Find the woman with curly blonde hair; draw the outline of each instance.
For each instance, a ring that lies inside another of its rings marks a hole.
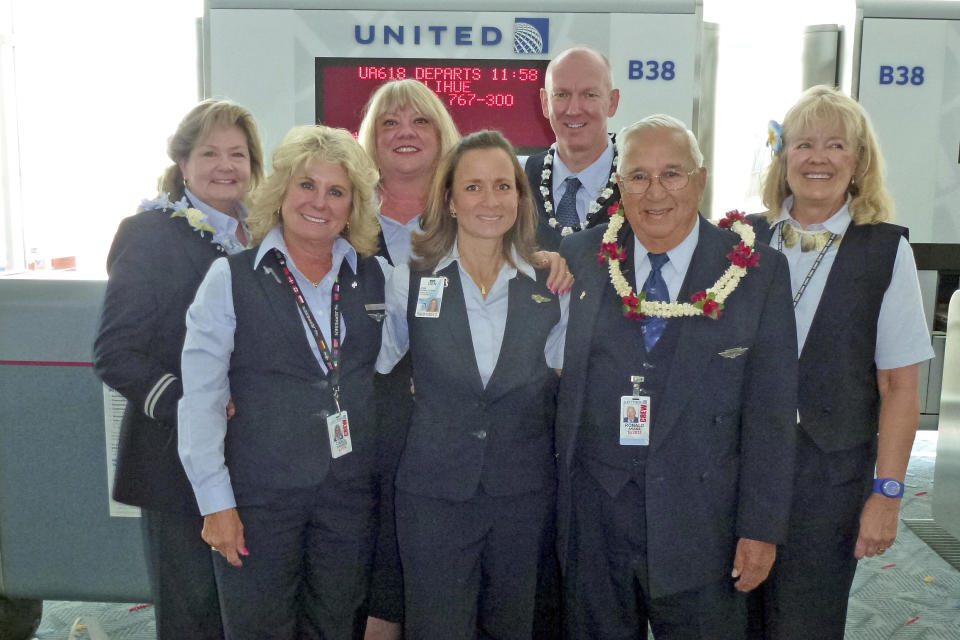
[[[903,228],[885,222],[893,216],[893,201],[884,185],[882,157],[869,118],[861,106],[834,88],[819,86],[806,90],[784,118],[781,140],[772,122],[774,158],[763,187],[763,201],[771,210],[755,219],[758,241],[767,242],[784,252],[790,266],[799,350],[798,434],[793,503],[787,541],[779,547],[771,576],[752,595],[754,637],[781,640],[816,638],[824,640],[843,639],[848,596],[858,559],[884,553],[895,541],[904,478],[919,417],[918,365],[933,356],[922,308],[914,259]]]
[[[377,170],[348,131],[320,126],[292,128],[273,155],[273,173],[255,196],[249,227],[259,246],[213,264],[187,314],[187,334],[183,354],[184,397],[180,404],[180,455],[205,519],[201,536],[212,549],[226,637],[241,639],[351,638],[363,627],[360,609],[367,596],[376,510],[373,370],[380,343],[380,327],[384,298],[384,276],[375,257],[378,229],[372,202]],[[228,425],[222,408],[230,397],[236,410]]]

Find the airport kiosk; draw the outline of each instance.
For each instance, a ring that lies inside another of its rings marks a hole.
[[[960,494],[960,451],[955,447],[956,436],[947,433],[958,428],[956,416],[949,418],[940,402],[949,399],[955,404],[956,387],[947,388],[948,368],[958,366],[955,355],[952,363],[945,361],[948,304],[960,281],[960,1],[899,0],[858,0],[858,28],[855,48],[854,89],[875,125],[886,163],[887,180],[897,205],[895,222],[908,227],[920,277],[922,292],[936,358],[928,364],[921,381],[921,427],[936,427],[939,418],[940,438],[936,467],[934,513],[937,524],[960,538],[960,511],[956,507],[956,496]],[[951,324],[958,322],[953,313]]]

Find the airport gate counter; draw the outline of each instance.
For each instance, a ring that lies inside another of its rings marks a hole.
[[[105,286],[105,281],[0,278],[0,521],[0,594],[17,598],[134,602],[146,602],[150,596],[141,544],[140,522],[134,510],[111,501],[107,468],[113,459],[123,400],[107,392],[92,370],[92,346]]]

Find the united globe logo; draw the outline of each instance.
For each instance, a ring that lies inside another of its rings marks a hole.
[[[544,54],[549,52],[549,18],[515,18],[514,33],[514,52],[518,54]]]

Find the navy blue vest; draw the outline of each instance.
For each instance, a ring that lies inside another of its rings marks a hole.
[[[397,474],[397,486],[407,492],[430,497],[462,501],[475,496],[480,488],[488,495],[512,495],[555,486],[555,468],[553,433],[558,376],[545,364],[544,349],[550,329],[560,320],[558,297],[546,288],[546,272],[538,272],[537,282],[521,274],[509,281],[508,315],[499,358],[487,386],[483,387],[476,364],[457,262],[437,273],[448,278],[439,318],[414,317],[420,278],[431,274],[411,272],[408,318],[416,403],[408,437]]]
[[[900,238],[908,236],[906,228],[890,224],[857,225],[852,222],[843,237],[829,275],[799,361],[799,408],[802,428],[823,451],[830,452],[848,449],[867,442],[877,435],[879,416],[879,395],[875,357],[878,318],[884,294],[890,283]],[[773,231],[763,216],[751,216],[759,241],[769,245]]]
[[[669,320],[666,329],[651,352],[646,352],[641,322],[624,316],[618,295],[611,284],[604,288],[591,347],[582,421],[578,433],[576,454],[587,469],[612,497],[632,478],[642,487],[649,446],[628,446],[619,444],[620,397],[634,393],[630,376],[639,375],[645,377],[640,392],[651,397],[651,440],[655,437],[658,412],[678,339],[680,318]],[[629,282],[635,283],[633,234],[628,225],[624,225],[618,242],[627,249],[627,259],[622,262],[622,272]]]
[[[340,270],[341,306],[347,336],[340,349],[340,405],[349,415],[353,451],[335,460],[331,457],[326,417],[336,410],[330,383],[311,350],[292,291],[284,278],[268,274],[263,266],[270,266],[275,274],[283,274],[272,255],[267,255],[256,272],[252,267],[257,249],[252,249],[229,258],[237,323],[229,376],[236,414],[229,422],[224,453],[238,505],[263,503],[281,490],[319,485],[330,470],[338,481],[370,481],[374,472],[376,448],[373,385],[374,364],[380,347],[380,323],[366,305],[384,303],[384,276],[373,258],[360,259],[356,276],[345,260]]]

